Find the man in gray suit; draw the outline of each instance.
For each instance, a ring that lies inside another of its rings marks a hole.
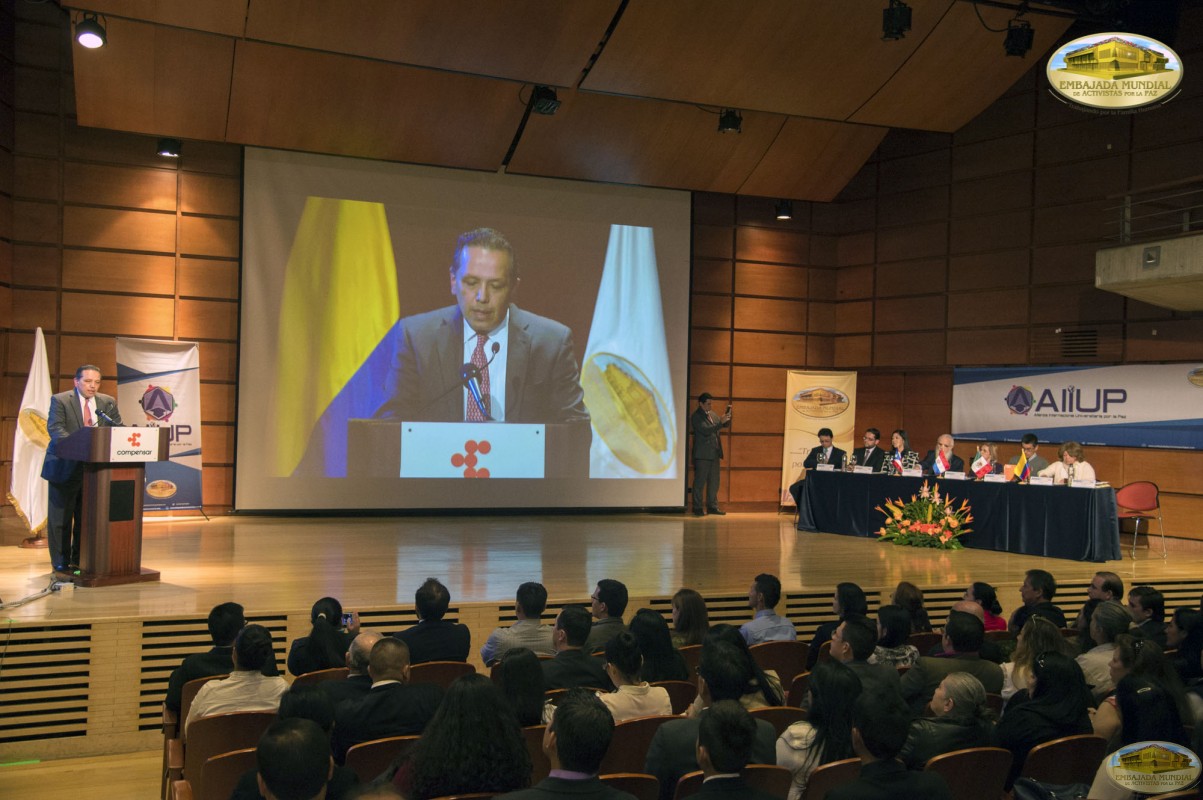
[[[397,347],[387,386],[388,397],[375,416],[410,421],[457,422],[496,421],[569,425],[563,456],[573,458],[569,463],[557,463],[555,473],[587,474],[591,430],[570,329],[558,322],[521,309],[511,302],[520,280],[512,246],[499,231],[482,227],[459,236],[450,268],[450,288],[457,304],[402,319],[396,327]]]
[[[53,570],[61,576],[68,577],[79,567],[82,523],[82,487],[84,463],[59,457],[55,449],[61,440],[83,427],[118,426],[123,425],[115,398],[98,392],[101,382],[101,373],[98,367],[87,363],[75,371],[74,389],[53,395],[46,425],[51,439],[40,475],[49,482],[48,512],[48,544]]]
[[[707,512],[717,515],[726,514],[718,508],[718,493],[720,478],[719,463],[723,455],[720,433],[722,428],[730,426],[732,417],[730,406],[721,417],[712,412],[712,396],[704,391],[698,398],[698,406],[691,416],[691,427],[693,435],[693,446],[692,455],[694,470],[694,478],[692,490],[692,507],[694,515],[702,516]],[[707,503],[703,511],[703,494]]]
[[[987,693],[1000,693],[1003,685],[1003,670],[996,664],[980,657],[980,652],[984,638],[984,626],[981,620],[970,614],[958,611],[951,611],[944,629],[943,640],[945,655],[940,657],[923,657],[900,679],[902,694],[914,713],[920,714],[931,699],[935,690],[947,675],[953,672],[968,672],[981,681]]]

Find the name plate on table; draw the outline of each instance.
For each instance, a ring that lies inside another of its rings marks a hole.
[[[983,479],[984,482],[1004,483],[1009,480],[1005,474],[986,474]]]
[[[146,462],[158,460],[158,428],[122,427],[111,427],[109,462]]]
[[[902,470],[902,476],[907,477],[922,477],[922,468],[906,468]]]
[[[828,472],[835,471],[835,465],[830,463],[824,463],[816,466],[815,469],[817,471],[824,472]]]
[[[400,478],[512,478],[541,479],[545,473],[545,426],[540,424],[496,423],[450,423],[404,422],[401,431]]]
[[[966,474],[962,471],[947,471],[941,476],[945,479],[954,480],[966,480]]]
[[[873,474],[876,472],[871,466],[854,466],[852,472],[855,474]]]
[[[1092,489],[1096,488],[1096,482],[1090,481],[1077,481],[1067,484],[1073,488],[1085,488]]]
[[[1052,476],[1032,476],[1029,481],[1029,485],[1038,485],[1049,486],[1053,485],[1053,480]]]

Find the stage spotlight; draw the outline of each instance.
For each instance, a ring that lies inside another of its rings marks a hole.
[[[895,40],[904,38],[906,32],[911,30],[912,20],[912,9],[902,0],[889,0],[889,5],[882,11],[882,40]]]
[[[717,132],[724,133],[741,133],[742,127],[742,117],[739,111],[734,109],[723,109],[720,114]]]
[[[543,115],[554,115],[560,106],[555,89],[544,85],[539,85],[534,88],[531,100],[531,108],[533,112]]]
[[[158,139],[157,154],[161,156],[175,158],[181,157],[182,144],[180,139],[163,137]]]
[[[1032,47],[1034,38],[1034,30],[1027,21],[1012,19],[1009,23],[1004,42],[1004,48],[1007,56],[1025,57]]]
[[[775,202],[775,216],[777,220],[791,220],[793,216],[792,200],[782,199]]]
[[[100,23],[97,13],[83,12],[82,17],[75,25],[75,39],[82,46],[89,49],[95,49],[105,46],[107,42],[106,28]]]

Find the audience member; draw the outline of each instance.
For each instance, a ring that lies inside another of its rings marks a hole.
[[[1157,643],[1142,636],[1136,628],[1132,633],[1117,635],[1109,672],[1113,683],[1117,686],[1124,677],[1133,676],[1153,681],[1162,687],[1174,697],[1181,718],[1188,720],[1194,719],[1193,711],[1176,672]],[[1092,718],[1092,726],[1095,733],[1109,740],[1117,734],[1121,723],[1117,708],[1115,694],[1103,698]]]
[[[609,639],[626,629],[622,619],[628,600],[628,593],[626,585],[612,578],[600,580],[591,596],[591,614],[595,618],[584,646],[585,652],[592,653],[602,650]]]
[[[663,687],[653,687],[646,681],[638,680],[643,662],[640,647],[634,635],[628,631],[623,631],[608,641],[605,648],[606,671],[612,684],[616,687],[615,691],[597,694],[614,717],[615,723],[638,717],[672,714],[671,701],[667,692]]]
[[[368,672],[370,653],[375,644],[383,638],[383,634],[376,631],[362,630],[351,643],[345,657],[345,664],[349,671],[346,680],[326,680],[316,684],[336,706],[345,701],[361,699],[371,688],[372,680]]]
[[[932,628],[929,617],[924,605],[924,597],[922,591],[914,584],[903,580],[897,586],[892,595],[892,603],[902,607],[910,616],[912,632],[931,632]]]
[[[735,647],[740,653],[747,671],[753,677],[740,698],[741,704],[748,710],[766,707],[783,705],[785,701],[785,692],[780,679],[773,670],[766,671],[762,669],[751,654],[749,647],[736,627],[723,623],[712,626],[708,633],[704,646],[712,642],[725,642]],[[684,715],[691,717],[697,717],[705,707],[703,699],[699,693]]]
[[[244,608],[239,604],[230,602],[216,605],[208,615],[208,631],[214,646],[207,652],[188,655],[170,675],[165,702],[166,708],[178,714],[181,709],[181,695],[184,684],[196,679],[228,674],[233,668],[232,655],[234,640],[245,623]]]
[[[306,719],[295,718],[276,721],[270,725],[261,737],[256,748],[257,780],[259,791],[267,800],[320,800],[328,797],[327,784],[333,773],[333,765],[330,758],[329,739],[316,722]]]
[[[546,608],[547,591],[542,584],[535,582],[525,582],[519,586],[516,594],[515,615],[517,620],[512,626],[495,628],[480,651],[481,660],[488,667],[499,661],[510,648],[527,647],[537,655],[553,656],[555,652],[553,645],[553,626],[541,623],[541,617]]]
[[[496,667],[499,689],[513,711],[520,725],[524,727],[542,724],[551,714],[546,701],[543,676],[540,661],[533,651],[524,647],[514,647],[507,650]]]
[[[672,646],[671,635],[667,624],[660,613],[649,608],[638,609],[627,628],[637,642],[643,661],[639,676],[643,681],[651,683],[669,680],[687,681],[691,679],[688,666],[680,653]]]
[[[486,676],[474,673],[459,677],[453,682],[420,738],[405,755],[394,777],[394,785],[410,800],[427,800],[441,796],[481,792],[505,793],[526,787],[530,780],[532,765],[518,721],[499,690]]]
[[[869,658],[874,654],[876,643],[876,626],[872,621],[862,615],[847,615],[832,637],[831,655],[833,659],[851,668],[860,680],[865,691],[900,693],[900,678],[896,668],[882,664],[870,663]]]
[[[450,595],[447,587],[435,578],[429,578],[415,591],[415,604],[419,623],[403,631],[398,632],[392,635],[408,646],[409,664],[417,664],[433,661],[467,661],[470,645],[470,629],[465,625],[442,619],[450,606]]]
[[[1189,746],[1190,742],[1172,695],[1154,681],[1129,675],[1121,680],[1116,689],[1119,715],[1122,723],[1117,739],[1109,744],[1110,751],[1141,742],[1157,741]],[[1118,786],[1106,773],[1107,757],[1100,766],[1088,795],[1093,800],[1135,800],[1137,794]]]
[[[1021,439],[1021,454],[1026,463],[1020,468],[1019,461],[1022,456],[1014,456],[1008,463],[1016,467],[1014,480],[1026,481],[1033,475],[1037,474],[1048,466],[1048,461],[1038,453],[1039,445],[1037,436],[1032,433],[1026,433]]]
[[[740,631],[747,643],[751,645],[769,641],[794,641],[798,636],[793,622],[775,613],[775,609],[781,598],[781,584],[778,578],[770,574],[763,573],[756,576],[748,595],[749,606],[755,612],[752,620],[741,626]]]
[[[1036,745],[1061,737],[1092,732],[1088,710],[1092,701],[1080,668],[1073,658],[1060,652],[1048,651],[1037,655],[1034,664],[1028,699],[1019,694],[1008,704],[997,729],[999,744],[1012,752],[1013,759],[1006,787],[1009,791],[1014,780],[1021,772],[1028,753]]]
[[[810,643],[807,664],[807,669],[812,669],[817,661],[821,647],[825,642],[830,641],[834,632],[846,614],[868,615],[867,599],[862,589],[856,583],[844,582],[837,585],[833,600],[832,609],[838,618],[834,621],[829,621],[819,625]]]
[[[1163,594],[1153,586],[1134,586],[1128,594],[1128,609],[1137,626],[1145,637],[1154,641],[1164,650],[1167,644],[1165,617],[1165,602]]]
[[[854,781],[831,789],[826,795],[827,800],[900,800],[904,798],[922,798],[926,800],[951,800],[952,796],[943,777],[936,773],[907,770],[897,757],[907,740],[910,719],[904,702],[888,694],[877,695],[864,691],[854,703],[852,739],[854,751],[862,763],[859,777]]]
[[[532,788],[498,796],[497,800],[548,800],[552,798],[575,798],[579,800],[635,800],[632,795],[612,788],[601,782],[597,774],[613,737],[614,720],[606,708],[591,692],[578,688],[569,691],[560,701],[554,718],[545,731],[541,748],[551,764],[550,775]]]
[[[215,714],[248,711],[277,711],[280,697],[289,687],[282,677],[263,675],[263,669],[274,657],[271,634],[265,627],[255,624],[243,626],[236,637],[232,654],[233,668],[228,677],[221,680],[211,680],[201,687],[191,705],[185,725],[185,730],[197,719]]]
[[[701,645],[710,626],[707,607],[702,596],[693,589],[682,588],[672,597],[672,643],[675,648],[696,645]]]
[[[984,638],[979,653],[982,659],[1001,665],[1007,660],[1007,655],[996,642],[988,638]],[[957,601],[951,606],[950,611],[956,611],[970,614],[976,618],[985,628],[985,612],[983,607],[975,601],[962,599]],[[927,655],[935,657],[943,657],[946,653],[943,644],[939,643],[933,647]]]
[[[1084,604],[1073,624],[1074,629],[1079,632],[1079,645],[1081,652],[1085,652],[1100,643],[1090,638],[1090,622],[1094,609],[1102,602],[1110,600],[1123,602],[1124,594],[1123,581],[1116,573],[1103,571],[1096,572],[1087,591],[1088,599]]]
[[[758,735],[756,722],[745,708],[733,699],[716,702],[699,721],[696,758],[703,773],[702,789],[690,796],[699,800],[715,800],[734,797],[743,800],[780,800],[772,795],[749,786],[740,774],[749,760]]]
[[[911,631],[911,617],[900,605],[888,604],[879,607],[877,621],[878,639],[871,662],[893,668],[901,666],[910,667],[917,661],[920,655],[916,647],[908,642]]]
[[[1012,614],[1009,624],[1009,629],[1017,633],[1021,630],[1029,617],[1033,615],[1046,617],[1059,628],[1067,627],[1065,617],[1061,609],[1051,602],[1057,591],[1056,581],[1050,573],[1044,570],[1034,569],[1027,571],[1019,593],[1023,604]]]
[[[583,649],[590,632],[590,614],[579,606],[565,606],[557,617],[553,633],[553,645],[556,651],[555,658],[541,662],[545,689],[549,690],[582,686],[588,688],[608,690],[612,687],[606,673],[604,663]]]
[[[344,632],[342,624],[343,609],[338,600],[331,597],[322,597],[311,608],[311,633],[292,642],[287,659],[287,669],[294,676],[316,671],[344,666],[347,652],[352,641],[359,632],[358,615],[352,615],[352,622]]]
[[[410,666],[408,646],[395,637],[382,637],[370,650],[368,669],[372,682],[370,690],[359,699],[345,702],[336,707],[333,751],[337,763],[343,763],[347,750],[355,744],[380,738],[420,734],[438,709],[442,692],[433,684],[409,684]]]
[[[937,688],[929,705],[933,717],[920,717],[912,723],[906,742],[899,757],[908,768],[921,770],[932,757],[966,748],[995,746],[994,715],[987,706],[987,693],[979,680],[968,672],[954,672],[948,674]]]
[[[804,794],[810,774],[818,767],[827,763],[853,757],[851,734],[853,704],[862,691],[862,684],[856,674],[842,663],[832,661],[817,664],[810,676],[807,718],[788,727],[776,742],[777,765],[789,769],[793,775],[788,800],[799,800]]]
[[[965,467],[963,459],[953,453],[955,441],[951,434],[946,433],[938,436],[936,448],[928,451],[921,463],[924,474],[940,477],[947,471],[964,473]]]
[[[1076,648],[1066,640],[1061,631],[1054,624],[1044,617],[1030,617],[1018,634],[1016,646],[1010,661],[1001,665],[1004,673],[1004,682],[1000,694],[1007,700],[1019,692],[1025,691],[1029,685],[1035,660],[1039,654],[1049,651],[1056,651],[1071,657],[1075,656]]]
[[[1002,610],[997,598],[997,592],[992,585],[982,582],[974,582],[965,592],[963,600],[975,602],[982,607],[984,627],[985,631],[1007,630],[1007,621],[1001,616]]]
[[[1167,627],[1167,647],[1177,650],[1171,662],[1182,680],[1183,684],[1189,684],[1203,677],[1203,665],[1200,660],[1203,655],[1203,615],[1198,608],[1182,607],[1175,610]]]
[[[941,640],[946,655],[939,657],[924,656],[903,676],[900,683],[903,698],[908,701],[915,713],[921,713],[924,707],[929,704],[937,688],[948,674],[955,672],[967,672],[979,679],[987,692],[1000,693],[1003,682],[1003,673],[999,665],[981,658],[980,653],[984,637],[984,626],[978,618],[968,613],[953,611],[949,615]]]
[[[1083,672],[1086,681],[1096,698],[1101,697],[1111,692],[1115,688],[1110,673],[1110,665],[1115,647],[1115,641],[1118,636],[1127,632],[1133,621],[1127,609],[1120,602],[1109,600],[1100,603],[1092,612],[1089,632],[1090,640],[1099,643],[1089,650],[1077,656],[1077,661]]]
[[[1093,487],[1096,481],[1095,469],[1085,460],[1084,450],[1079,443],[1071,441],[1063,442],[1058,451],[1059,460],[1039,471],[1038,475],[1042,477],[1052,477],[1054,485],[1077,484]]]

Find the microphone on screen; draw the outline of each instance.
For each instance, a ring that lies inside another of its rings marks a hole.
[[[473,401],[477,406],[486,421],[492,421],[493,419],[484,406],[482,394],[480,387],[479,378],[481,370],[471,363],[465,363],[461,368],[460,373],[461,379],[468,389]]]
[[[117,423],[104,411],[97,407],[97,416],[105,421],[109,426],[114,427],[119,427]]]

